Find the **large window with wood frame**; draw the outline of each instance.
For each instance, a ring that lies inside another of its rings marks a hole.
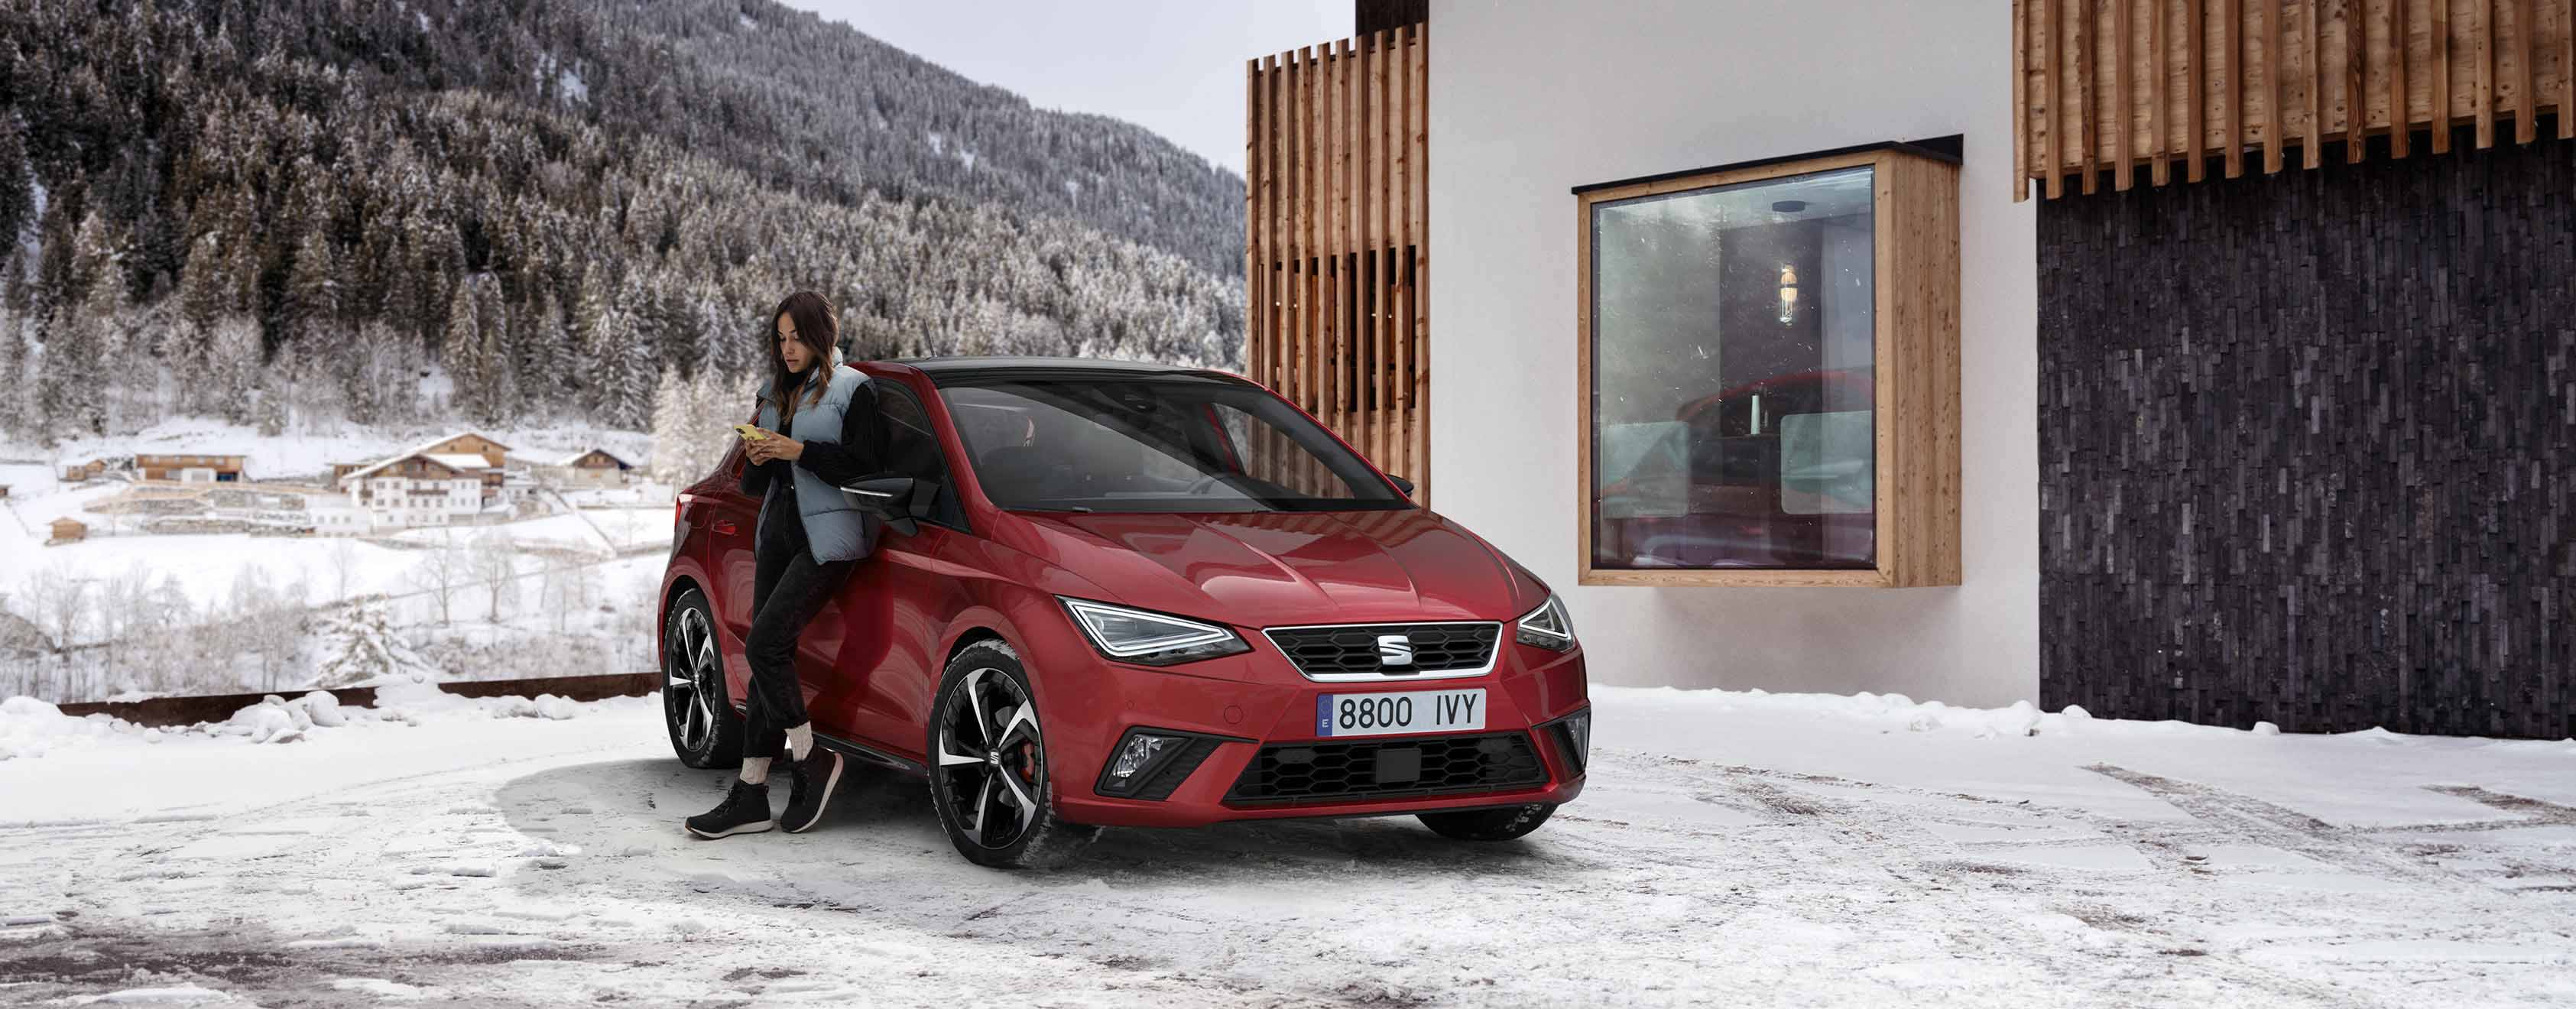
[[[1582,442],[1585,460],[1581,579],[1596,584],[1803,585],[1900,586],[1957,583],[1957,166],[1939,154],[1903,144],[1580,189]]]

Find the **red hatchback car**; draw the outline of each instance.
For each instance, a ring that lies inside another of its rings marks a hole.
[[[1008,868],[1059,861],[1106,826],[1193,826],[1231,820],[1412,814],[1445,836],[1494,841],[1524,836],[1581,791],[1590,730],[1584,662],[1564,607],[1540,580],[1472,533],[1408,501],[1409,483],[1380,472],[1300,409],[1246,379],[1207,370],[1088,360],[976,358],[865,363],[890,431],[889,474],[844,489],[888,522],[874,555],[802,634],[798,663],[818,741],[856,758],[928,776],[936,811],[958,851],[977,863]],[[757,504],[738,493],[739,447],[715,472],[680,494],[660,616],[668,736],[684,763],[705,769],[738,763]]]

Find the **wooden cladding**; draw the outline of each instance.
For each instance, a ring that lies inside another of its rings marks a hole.
[[[2359,162],[2368,137],[2385,136],[2389,157],[2408,157],[2415,143],[2409,131],[2426,131],[2431,152],[2448,152],[2454,128],[2472,127],[2475,147],[2488,148],[2502,135],[2524,144],[2541,137],[2543,117],[2552,117],[2555,137],[2576,139],[2576,0],[2013,0],[2014,68],[2016,201],[2026,199],[2032,182],[2042,183],[2049,198],[2062,196],[2071,179],[2084,192],[2130,189],[2143,167],[2153,185],[2166,185],[2178,171],[2187,181],[2200,182],[2216,157],[2226,177],[2238,177],[2250,161],[2269,174],[2294,163],[2314,169],[2330,158]]]
[[[1252,61],[1247,72],[1247,327],[1250,376],[1305,409],[1382,469],[1414,480],[1416,500],[1428,502],[1428,303],[1425,296],[1427,195],[1427,38],[1417,24]]]

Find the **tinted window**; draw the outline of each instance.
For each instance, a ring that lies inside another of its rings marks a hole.
[[[887,432],[887,472],[935,483],[939,488],[929,520],[963,530],[966,524],[946,462],[922,402],[906,388],[888,379],[872,379]]]
[[[986,496],[1000,507],[1024,510],[1115,512],[1216,512],[1362,510],[1410,507],[1369,466],[1288,405],[1255,386],[1227,380],[1189,376],[1149,378],[977,379],[943,387],[942,392]]]

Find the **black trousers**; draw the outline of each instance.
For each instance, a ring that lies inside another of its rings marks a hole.
[[[756,535],[752,622],[744,645],[749,672],[744,757],[777,757],[784,751],[786,729],[809,721],[794,661],[800,632],[846,582],[857,561],[817,562],[812,556],[800,520],[791,508],[770,508],[764,516]]]

